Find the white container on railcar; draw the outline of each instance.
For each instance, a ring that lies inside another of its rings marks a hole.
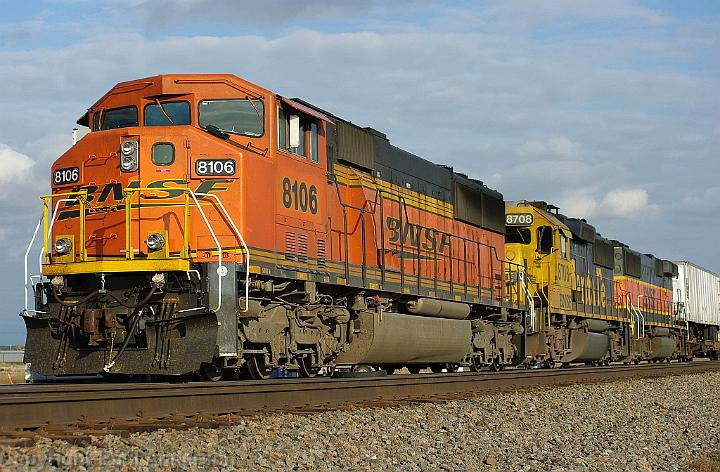
[[[673,280],[673,291],[674,301],[683,303],[688,321],[703,324],[720,326],[720,276],[708,270],[686,261],[678,261],[678,278]]]

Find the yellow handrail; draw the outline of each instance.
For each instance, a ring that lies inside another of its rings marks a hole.
[[[76,191],[44,195],[40,197],[44,204],[43,213],[43,248],[45,256],[49,259],[49,253],[48,240],[50,236],[51,224],[55,222],[50,220],[55,218],[54,212],[50,215],[50,209],[52,205],[52,198],[75,196],[80,204],[80,239],[81,243],[80,252],[81,260],[85,260],[84,234],[85,236],[85,221],[84,214],[87,201],[87,190],[83,189]]]
[[[188,228],[190,219],[190,189],[185,187],[165,187],[161,188],[138,187],[123,189],[125,215],[126,259],[130,260],[134,259],[134,248],[132,242],[132,197],[136,192],[145,191],[180,191],[184,194],[183,217],[183,244],[179,257],[186,260],[190,257]],[[40,197],[44,204],[43,213],[43,248],[46,255],[50,254],[48,242],[50,235],[51,227],[54,223],[55,214],[51,214],[52,199],[60,197],[76,197],[79,204],[79,251],[80,261],[84,262],[87,258],[85,243],[86,221],[86,210],[88,202],[86,188],[82,190],[44,195]]]
[[[132,245],[132,233],[131,226],[132,222],[131,213],[132,205],[131,201],[133,193],[144,191],[168,191],[172,190],[177,191],[181,191],[185,196],[185,200],[183,208],[183,220],[184,224],[183,231],[183,246],[181,250],[181,258],[185,259],[189,258],[189,234],[188,230],[190,205],[189,204],[191,190],[186,187],[167,187],[159,188],[137,187],[135,188],[127,188],[123,190],[125,204],[126,230],[126,259],[130,260],[134,259],[134,249]]]

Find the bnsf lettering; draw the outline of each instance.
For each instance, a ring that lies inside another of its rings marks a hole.
[[[73,193],[84,189],[88,192],[87,202],[101,203],[108,202],[110,206],[119,207],[122,203],[124,196],[123,190],[127,189],[140,188],[142,181],[132,181],[124,188],[122,183],[114,182],[106,184],[101,188],[93,185],[83,186],[77,186],[72,189]],[[164,200],[176,198],[182,196],[183,192],[179,190],[172,190],[167,187],[179,187],[185,185],[186,181],[177,179],[166,179],[148,183],[146,188],[157,189],[158,193],[151,195],[145,195],[146,199]],[[195,191],[197,193],[208,193],[224,191],[228,189],[227,182],[225,179],[209,179],[202,182]],[[59,213],[57,219],[62,220],[79,217],[79,213],[77,209],[65,210]],[[65,203],[64,208],[68,208],[77,207],[80,203],[76,200]]]
[[[419,247],[426,251],[432,252],[437,249],[437,253],[444,253],[445,249],[450,245],[450,236],[444,233],[440,234],[438,230],[431,228],[425,228],[418,225],[407,223],[401,225],[401,220],[391,217],[386,217],[386,226],[390,233],[389,238],[390,242],[399,243],[402,237],[402,244],[414,247]]]

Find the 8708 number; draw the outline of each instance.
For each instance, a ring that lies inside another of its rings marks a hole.
[[[317,214],[318,208],[317,188],[313,185],[308,186],[305,182],[292,181],[287,177],[282,180],[282,202],[285,208],[298,210],[304,212],[308,211],[312,214]]]

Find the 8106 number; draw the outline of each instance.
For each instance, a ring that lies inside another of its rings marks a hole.
[[[282,202],[285,208],[298,210],[304,212],[310,211],[311,214],[317,214],[318,209],[317,188],[313,185],[308,186],[305,182],[292,181],[287,177],[282,180]]]
[[[195,164],[195,171],[198,176],[231,176],[235,174],[235,161],[231,159],[208,159],[206,160],[197,160]]]
[[[53,172],[53,184],[58,185],[71,184],[79,181],[79,167],[73,167],[71,168],[67,168],[59,169]]]

